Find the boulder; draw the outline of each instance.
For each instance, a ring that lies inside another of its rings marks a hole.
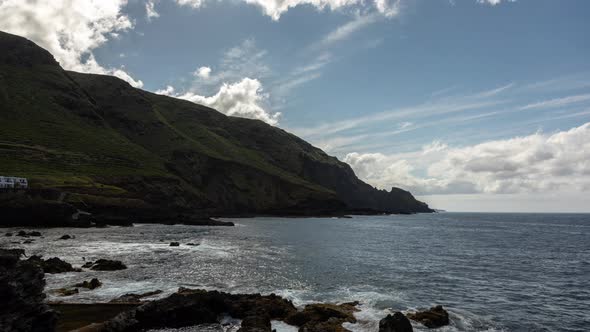
[[[6,238],[7,237],[9,237],[13,236],[13,234],[9,232],[5,233]]]
[[[185,245],[190,246],[199,246],[199,244],[197,243],[188,243]]]
[[[63,240],[67,240],[73,238],[69,235],[65,234],[66,235],[63,235],[58,239]]]
[[[178,242],[172,242],[168,245],[171,246],[178,246],[181,244]]]
[[[242,320],[240,328],[237,332],[271,332],[272,330],[271,320],[268,316],[264,314],[254,315],[247,316]]]
[[[442,326],[449,325],[449,317],[448,312],[440,305],[436,306],[424,311],[420,311],[412,313],[408,313],[407,316],[410,319],[418,322],[424,325],[429,328],[437,328]]]
[[[28,233],[29,236],[38,237],[42,236],[43,235],[39,232],[37,231],[33,231]]]
[[[43,269],[44,273],[52,273],[50,274],[69,272],[80,272],[80,269],[73,269],[72,265],[56,257],[45,260],[40,256],[31,256],[27,261],[38,266]]]
[[[30,244],[34,242],[34,239],[25,239],[27,240],[23,241],[23,244]]]
[[[392,315],[388,315],[379,322],[379,332],[414,332],[411,324],[407,317],[400,312],[396,312]]]
[[[358,311],[357,306],[359,302],[352,302],[338,305],[334,304],[312,304],[306,305],[302,311],[297,311],[285,318],[285,322],[291,325],[299,326],[302,331],[316,332],[327,331],[340,332],[349,331],[341,326],[344,322],[355,323],[356,319],[354,316],[354,312]]]
[[[74,287],[78,287],[85,288],[92,290],[97,288],[101,286],[103,284],[96,278],[94,278],[89,281],[84,281],[81,283],[75,284]]]
[[[109,271],[122,270],[127,268],[125,264],[124,264],[120,261],[116,260],[100,259],[94,262],[89,262],[85,263],[82,267],[85,268],[89,268],[93,270],[102,271]]]
[[[23,230],[19,231],[16,235],[17,236],[23,237],[27,237],[29,235],[24,231]]]
[[[19,260],[19,257],[24,253],[21,249],[13,250],[0,249],[0,331],[28,331],[45,332],[54,331],[57,319],[57,315],[44,303],[45,295],[43,291],[45,283],[43,270],[37,265],[27,261]]]

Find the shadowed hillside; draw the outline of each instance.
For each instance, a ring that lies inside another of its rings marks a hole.
[[[351,212],[389,212],[396,213],[431,212],[426,204],[418,201],[408,192],[395,188],[390,192],[377,190],[357,178],[350,167],[288,132],[260,121],[226,116],[212,109],[186,101],[158,95],[134,88],[116,77],[76,73],[63,70],[48,52],[24,38],[0,32],[0,141],[0,175],[28,176],[32,187],[42,195],[47,192],[65,192],[64,202],[99,214],[132,215],[138,218],[169,218],[177,214],[195,215],[324,215]]]

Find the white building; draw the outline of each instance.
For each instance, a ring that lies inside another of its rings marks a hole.
[[[0,176],[0,189],[5,188],[19,188],[24,189],[28,188],[28,182],[26,178],[14,177],[4,176]]]

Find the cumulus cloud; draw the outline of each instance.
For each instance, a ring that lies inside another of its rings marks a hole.
[[[194,75],[203,79],[207,79],[210,77],[211,71],[212,71],[210,67],[203,66],[199,68],[194,72]]]
[[[439,142],[435,142],[414,153],[387,155],[379,153],[349,153],[343,160],[351,165],[359,177],[376,186],[383,188],[394,186],[406,188],[417,194],[467,194],[471,193],[502,194],[530,192],[559,191],[580,192],[590,190],[590,122],[581,126],[553,134],[536,133],[531,135],[509,139],[491,141],[467,147],[453,148]]]
[[[126,5],[126,0],[79,1],[62,0],[0,0],[0,30],[26,37],[50,51],[65,69],[83,72],[114,75],[129,82],[133,86],[140,87],[144,84],[139,80],[135,80],[121,68],[105,68],[98,64],[92,52],[96,48],[104,44],[110,38],[116,38],[118,34],[132,28],[133,24],[129,17],[121,13],[121,9]]]
[[[271,113],[265,109],[264,104],[268,97],[263,91],[262,84],[257,79],[245,78],[238,82],[230,84],[224,83],[221,87],[218,92],[211,96],[203,96],[192,92],[176,93],[173,87],[169,86],[165,89],[156,91],[157,93],[187,100],[199,104],[205,105],[213,108],[227,115],[261,120],[272,125],[277,125],[281,113]]]
[[[282,15],[292,8],[303,5],[313,6],[319,10],[329,9],[334,10],[355,6],[365,6],[366,2],[362,0],[241,0],[246,3],[260,7],[265,15],[269,16],[274,20],[279,20]],[[382,14],[388,17],[397,15],[399,11],[399,5],[401,0],[375,0],[372,3],[375,9]],[[176,3],[182,6],[188,6],[194,8],[200,8],[205,2],[205,0],[176,0]]]
[[[160,16],[158,12],[155,9],[155,4],[154,0],[148,0],[145,5],[146,12],[146,16],[148,20],[151,20],[152,18],[156,18]]]

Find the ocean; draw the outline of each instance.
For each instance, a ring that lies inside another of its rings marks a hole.
[[[590,214],[437,213],[429,214],[378,216],[356,216],[351,218],[268,218],[228,219],[236,223],[236,227],[215,227],[152,225],[83,229],[62,228],[41,230],[44,236],[31,244],[11,244],[15,237],[0,237],[0,246],[25,248],[28,254],[43,254],[45,258],[56,256],[78,266],[89,260],[106,258],[122,260],[128,266],[127,270],[108,272],[87,272],[46,275],[49,299],[71,302],[91,302],[106,301],[126,293],[139,293],[159,289],[168,295],[181,287],[215,289],[228,292],[276,294],[292,300],[298,307],[312,302],[328,302],[361,301],[358,323],[344,325],[352,331],[377,331],[378,321],[390,312],[422,309],[441,303],[450,313],[451,325],[436,331],[588,331],[590,327]],[[67,297],[58,297],[50,291],[94,277],[104,282],[102,287]],[[291,327],[276,323],[277,331],[297,331]],[[57,240],[63,233],[75,236],[72,240]],[[428,331],[424,326],[413,324],[416,331]],[[181,242],[179,247],[168,246],[171,241]]]

